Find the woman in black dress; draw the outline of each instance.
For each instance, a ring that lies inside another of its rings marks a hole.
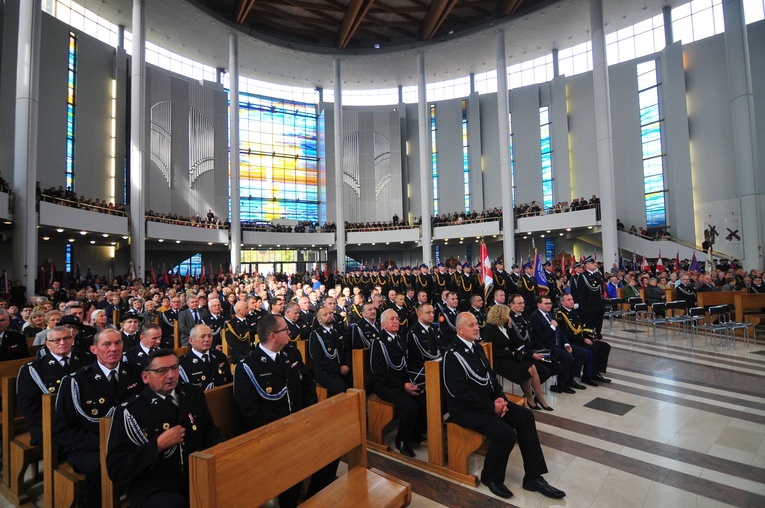
[[[549,407],[542,392],[541,383],[536,367],[531,361],[527,360],[523,351],[517,352],[517,346],[511,338],[515,335],[507,330],[510,322],[510,310],[506,305],[498,304],[491,307],[487,316],[487,322],[482,332],[482,340],[493,343],[493,359],[495,372],[501,376],[521,386],[529,408],[536,410],[541,408],[534,403],[536,397],[542,407]]]

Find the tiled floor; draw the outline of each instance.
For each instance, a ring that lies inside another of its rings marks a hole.
[[[521,488],[523,472],[520,454],[516,449],[511,455],[506,484],[515,494],[508,504],[520,507],[670,507],[765,506],[765,360],[763,343],[747,348],[740,341],[734,350],[706,347],[702,339],[694,350],[681,333],[658,330],[656,341],[645,333],[621,332],[622,324],[616,320],[612,331],[605,324],[604,335],[613,348],[607,376],[614,380],[611,384],[579,391],[574,395],[549,393],[545,396],[555,412],[535,412],[549,472],[545,477],[553,485],[567,492],[566,499],[554,501]],[[437,495],[425,487],[437,480],[423,471],[408,468],[415,491],[412,507],[462,506],[458,493],[479,497],[471,506],[497,506],[499,501],[482,484],[473,489],[441,479]],[[470,460],[470,471],[480,473],[483,456],[473,455]],[[634,405],[621,416],[610,412],[609,400],[623,409]],[[426,460],[426,448],[417,449],[418,458]],[[9,505],[0,499],[0,508]]]
[[[535,412],[549,471],[545,477],[553,485],[567,492],[566,499],[555,501],[522,489],[520,485],[523,474],[520,452],[513,451],[505,484],[515,493],[509,504],[521,507],[565,506],[570,507],[662,507],[765,506],[765,356],[765,341],[746,347],[740,341],[734,349],[706,347],[703,338],[693,350],[680,332],[657,329],[656,343],[643,332],[623,332],[621,323],[616,320],[612,331],[606,323],[604,334],[612,349],[607,377],[614,379],[611,384],[579,391],[575,394],[545,394],[555,412]],[[479,475],[483,460],[479,454],[470,458],[470,470]],[[479,485],[476,491],[493,497],[486,487]],[[626,412],[620,416],[612,411],[618,408]]]

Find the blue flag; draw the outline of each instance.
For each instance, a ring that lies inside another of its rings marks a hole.
[[[539,290],[539,295],[546,295],[549,291],[548,282],[541,261],[539,254],[535,252],[534,267],[534,273],[535,277]]]
[[[699,270],[699,265],[697,260],[695,250],[692,255],[692,259],[690,265],[689,270],[698,272]]]

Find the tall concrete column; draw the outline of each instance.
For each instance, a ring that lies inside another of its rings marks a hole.
[[[608,267],[618,260],[617,232],[616,227],[613,149],[609,80],[606,56],[605,34],[603,21],[602,0],[590,0],[591,39],[593,60],[593,75],[596,146],[597,153],[601,212],[601,229],[603,252],[603,265]]]
[[[503,252],[505,266],[511,267],[515,262],[515,229],[511,188],[512,184],[510,171],[509,148],[509,111],[505,35],[504,31],[500,30],[496,34],[495,38],[496,48],[498,133],[499,139],[499,154],[501,197],[503,225]]]
[[[551,52],[552,61],[553,69],[553,76],[557,78],[560,74],[559,65],[559,52],[558,48],[553,48]]]
[[[750,63],[747,32],[741,0],[723,0],[723,7],[730,104],[733,123],[733,132],[741,210],[741,222],[744,264],[745,269],[762,268],[763,264],[761,247],[763,236],[760,216],[762,212],[758,182],[763,179],[763,172],[758,167],[758,156]]]
[[[39,59],[42,10],[40,2],[19,0],[18,5],[19,15],[16,78],[14,141],[14,211],[13,272],[8,276],[20,280],[27,289],[27,296],[32,296],[35,292],[35,276],[37,275],[38,247],[36,199],[38,120],[38,111]]]
[[[230,123],[229,127],[230,149],[230,188],[231,216],[230,239],[230,265],[237,274],[241,263],[241,242],[242,238],[241,231],[240,208],[240,156],[239,127],[239,88],[238,41],[236,33],[229,33],[229,79]]]
[[[334,118],[334,140],[335,162],[335,204],[336,226],[336,245],[337,267],[338,271],[345,273],[346,245],[346,237],[343,196],[344,184],[343,174],[344,164],[344,151],[343,147],[344,131],[342,103],[342,88],[341,61],[336,57],[333,61],[333,76],[334,104],[333,108]]]
[[[675,42],[674,39],[672,21],[672,14],[671,16],[672,6],[664,6],[662,9],[664,27],[665,41],[665,45],[669,45]]]
[[[420,188],[422,222],[421,220],[422,263],[432,267],[432,236],[431,219],[433,211],[433,205],[432,188],[433,184],[429,129],[429,114],[426,93],[425,66],[424,53],[418,51],[417,56],[418,109],[419,144]]]
[[[130,161],[130,233],[131,237],[130,254],[137,276],[144,279],[145,273],[145,246],[146,242],[145,209],[145,197],[143,185],[147,155],[146,118],[145,36],[145,9],[144,0],[133,0],[132,22],[133,36],[133,53],[131,61],[131,95],[130,112],[131,116],[130,149],[131,156]]]

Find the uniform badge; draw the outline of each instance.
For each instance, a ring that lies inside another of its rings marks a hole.
[[[204,375],[202,375],[201,378],[202,381],[205,381],[206,380],[206,376]]]
[[[194,364],[197,364],[198,362],[198,361],[196,358],[192,360],[193,365]]]
[[[54,393],[56,389],[56,388],[52,386],[52,387],[49,388],[49,392],[52,393]]]
[[[327,350],[330,354],[331,353],[333,348],[332,347],[328,347]]]
[[[272,391],[272,387],[269,386],[268,388],[267,386],[265,390],[267,394],[270,394]]]
[[[393,338],[389,336],[388,339],[387,337],[388,342],[392,342],[393,340]]]
[[[59,379],[55,381],[57,382],[55,383],[60,384],[61,382],[61,380]]]
[[[98,402],[101,404],[104,404],[105,402],[105,398],[100,398]]]
[[[170,424],[168,423],[164,423],[163,425],[163,429],[166,430],[168,430],[170,428]]]
[[[93,409],[91,412],[92,415],[94,416],[98,415],[98,409]]]
[[[52,364],[56,363],[55,360],[51,360],[47,363],[50,365],[54,365]]]
[[[262,357],[260,358],[261,362],[266,363],[267,360],[266,357]]]
[[[96,374],[94,377],[95,380],[100,380],[102,376],[100,374]]]

